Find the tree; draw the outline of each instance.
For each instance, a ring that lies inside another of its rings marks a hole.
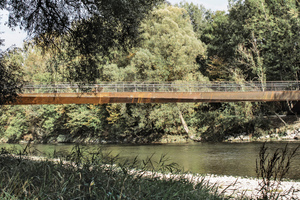
[[[193,26],[193,29],[198,39],[201,39],[201,37],[203,33],[204,30],[208,24],[207,16],[209,16],[209,14],[211,11],[206,9],[203,5],[196,5],[192,3],[185,2],[181,2],[178,6],[185,9],[189,15],[190,17],[191,22]]]
[[[208,23],[206,27],[203,32],[201,39],[207,46],[207,57],[209,58],[216,57],[216,56],[224,60],[224,63],[229,63],[234,54],[234,50],[232,46],[235,43],[234,40],[236,38],[231,35],[230,35],[232,31],[230,25],[229,18],[228,20],[228,15],[223,11],[217,11],[215,12],[209,13],[207,17]]]
[[[201,68],[201,71],[212,80],[227,80],[239,82],[247,81],[260,81],[263,87],[265,81],[282,80],[298,80],[299,72],[299,61],[295,60],[299,54],[299,4],[297,1],[265,0],[242,0],[238,1],[230,1],[230,8],[228,13],[216,11],[207,15],[208,23],[201,37],[202,41],[207,45],[207,49],[208,57],[205,63],[205,68]],[[224,137],[232,132],[237,132],[241,131],[250,132],[254,131],[253,127],[258,130],[266,127],[262,120],[255,116],[260,116],[266,103],[222,103],[224,104],[205,105],[199,106],[195,119],[195,127],[200,127],[197,132],[202,132],[203,139],[210,139],[219,134],[218,139]],[[266,105],[273,105],[269,103]]]
[[[249,80],[258,80],[262,82],[266,80],[298,80],[299,66],[299,61],[296,59],[299,54],[299,17],[297,17],[299,12],[299,5],[296,0],[288,1],[276,0],[272,1],[260,0],[230,1],[230,8],[228,14],[218,15],[212,15],[211,25],[204,31],[203,40],[208,46],[208,52],[209,56],[218,56],[224,60],[228,67],[235,69],[240,69],[244,76]]]
[[[149,1],[145,0],[130,0],[126,1],[120,0],[100,0],[90,1],[82,0],[78,1],[60,0],[28,0],[22,1],[10,0],[0,1],[0,9],[5,9],[9,10],[9,20],[8,24],[11,28],[18,26],[26,31],[34,38],[35,44],[45,47],[63,47],[61,44],[57,45],[57,38],[63,39],[61,41],[66,41],[66,45],[70,45],[73,51],[69,51],[68,59],[74,60],[73,55],[85,58],[80,60],[79,64],[74,66],[72,77],[75,81],[86,80],[93,83],[99,76],[97,69],[97,61],[95,54],[99,52],[107,53],[110,48],[115,46],[119,46],[126,49],[132,47],[138,40],[139,31],[138,30],[141,21],[152,8],[162,1],[160,0]],[[20,90],[20,79],[17,79],[14,66],[6,66],[1,55],[0,72],[1,83],[0,87],[1,97],[0,104],[12,101]],[[4,42],[0,39],[0,45]]]
[[[20,77],[19,66],[15,63],[11,62],[8,66],[6,58],[9,54],[4,55],[4,53],[0,54],[0,105],[13,102],[21,91],[22,86],[23,82],[21,78]]]
[[[196,60],[199,55],[204,56],[205,52],[205,48],[202,42],[198,40],[193,30],[193,27],[185,9],[166,5],[162,6],[152,11],[148,17],[142,23],[140,29],[142,33],[141,37],[142,39],[138,47],[131,49],[125,59],[119,59],[119,63],[112,63],[103,66],[103,75],[107,78],[111,78],[115,81],[122,81],[159,82],[179,83],[189,81],[208,81],[200,72]],[[125,133],[138,134],[147,134],[156,133],[175,134],[180,135],[192,132],[192,128],[188,127],[190,123],[185,119],[189,120],[195,104],[183,104],[127,105],[119,105],[117,110],[114,106],[110,106],[110,119],[114,119],[119,122],[115,124],[125,124],[126,129]],[[117,58],[123,54],[115,53]]]
[[[185,9],[165,5],[160,8],[153,11],[148,18],[145,19],[141,26],[141,30],[143,33],[141,36],[143,40],[139,48],[134,49],[134,55],[131,59],[130,67],[136,70],[136,80],[159,81],[168,81],[168,82],[184,80],[185,81],[202,81],[206,80],[199,71],[196,61],[197,56],[205,54],[205,48],[202,42],[198,40],[194,32],[189,18]]]
[[[2,53],[0,49],[0,106],[6,103],[8,103],[14,101],[17,96],[17,93],[20,92],[20,88],[21,84],[13,81],[17,81],[17,78],[13,71],[14,67],[9,68],[6,64],[4,58],[5,56],[3,51]],[[0,4],[0,9],[2,9],[5,3],[5,1],[1,1]],[[4,43],[4,40],[0,38],[0,45],[1,47]],[[1,20],[1,16],[0,18]],[[0,33],[1,35],[1,31]]]
[[[69,47],[69,58],[73,59],[72,55],[81,55],[84,59],[80,60],[78,65],[74,66],[75,81],[83,80],[93,82],[99,75],[97,68],[98,61],[94,55],[100,52],[107,54],[110,48],[117,46],[126,49],[130,48],[137,43],[139,34],[138,27],[141,21],[153,7],[159,4],[163,0],[155,0],[151,1],[145,0],[99,0],[91,1],[81,0],[77,1],[61,0],[28,0],[22,1],[8,0],[1,5],[10,11],[9,22],[9,27],[19,26],[35,38],[35,42],[43,47],[56,46],[55,39],[61,36]]]
[[[68,33],[73,34],[74,23],[87,24],[86,28],[93,32],[92,28],[107,30],[113,29],[112,31],[119,29],[121,33],[118,38],[120,43],[126,37],[136,38],[138,32],[135,30],[143,18],[153,6],[162,1],[157,0],[153,1],[137,0],[112,0],[101,0],[89,1],[81,0],[77,1],[59,0],[26,0],[24,1],[8,0],[1,3],[3,8],[6,4],[6,8],[10,11],[9,22],[9,26],[13,27],[17,25],[24,29],[34,36],[45,36],[45,41],[52,41],[50,40],[54,36],[60,35]],[[72,35],[78,39],[80,37],[86,35]],[[111,25],[103,26],[104,23],[112,23]],[[110,35],[104,35],[109,39]],[[113,38],[115,35],[111,35]]]

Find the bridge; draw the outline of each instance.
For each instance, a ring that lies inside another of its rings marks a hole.
[[[261,101],[265,102],[270,101],[296,101],[300,100],[299,82],[294,81],[284,82],[264,82],[266,83],[257,82],[178,82],[168,83],[146,82],[116,82],[91,84],[69,83],[47,84],[41,85],[35,84],[25,85],[23,88],[23,93],[19,95],[16,102],[11,104],[16,105],[53,104],[95,104],[118,103],[160,103],[183,102],[227,102],[248,101],[252,102]]]

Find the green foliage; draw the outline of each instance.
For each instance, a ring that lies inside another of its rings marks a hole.
[[[115,47],[127,50],[136,45],[139,41],[139,33],[138,28],[141,22],[152,8],[163,2],[162,0],[131,0],[127,1],[119,0],[109,1],[111,0],[85,1],[86,0],[73,1],[64,0],[62,1],[39,1],[31,0],[21,1],[8,0],[1,2],[0,8],[6,9],[10,12],[8,24],[11,28],[18,26],[28,32],[33,39],[32,43],[49,50],[64,48],[68,48],[67,55],[67,62],[72,62],[80,56],[76,65],[71,66],[72,70],[71,77],[76,81],[89,81],[94,82],[99,76],[97,55],[100,52],[105,55],[109,54],[110,49]],[[58,42],[56,38],[65,38]]]
[[[207,104],[200,104],[192,119],[192,126],[196,128],[196,133],[200,136],[203,141],[222,141],[230,136],[240,135],[244,133],[251,134],[255,133],[258,128],[262,128],[264,124],[258,124],[262,119],[257,118],[259,117],[254,117],[253,113],[253,107],[251,103],[243,102],[239,103],[229,103]]]
[[[205,48],[195,35],[188,16],[184,9],[165,5],[154,10],[143,22],[140,28],[142,35],[142,40],[138,47],[131,49],[127,55],[121,51],[112,50],[110,58],[111,63],[100,66],[104,81],[166,81],[179,83],[186,81],[203,81],[207,80],[199,71],[196,59],[199,55],[204,57]],[[194,104],[190,104],[178,106],[174,104],[157,105],[135,104],[126,105],[116,104],[106,106],[109,116],[106,118],[111,126],[111,132],[118,133],[118,135],[123,136],[139,138],[143,141],[148,135],[150,141],[157,138],[162,134],[186,134],[182,127],[182,123],[179,116],[179,112],[183,113],[184,118],[187,118],[193,111]]]
[[[295,22],[299,6],[297,1],[289,1],[285,3],[279,0],[273,1],[269,1],[261,0],[257,1],[253,0],[248,0],[244,1],[232,1],[228,15],[224,13],[220,15],[219,11],[211,15],[212,20],[210,24],[204,32],[203,40],[208,46],[208,52],[209,56],[217,56],[223,59],[231,69],[239,68],[248,80],[258,80],[262,81],[269,80],[298,80],[298,73],[299,63],[295,60],[299,52],[298,44],[299,38],[299,34],[295,34],[299,29],[299,21]]]
[[[16,100],[16,98],[21,91],[22,83],[23,85],[22,73],[18,64],[19,64],[19,59],[17,59],[13,56],[15,52],[11,51],[4,54],[4,53],[0,52],[0,106],[4,104],[12,102]],[[0,46],[1,44],[1,39],[0,41]]]
[[[21,75],[25,81],[39,83],[84,81],[85,83],[106,81],[111,82],[125,81],[183,83],[195,81],[199,82],[228,80],[237,82],[257,80],[263,85],[266,80],[298,80],[299,66],[298,58],[299,54],[299,4],[295,1],[282,2],[278,0],[274,1],[259,0],[231,1],[228,13],[221,11],[211,12],[203,7],[185,2],[176,7],[164,4],[158,6],[159,1],[108,1],[104,0],[90,3],[89,15],[79,17],[78,10],[89,2],[67,2],[66,7],[62,7],[54,2],[52,8],[59,8],[56,14],[51,8],[45,8],[45,4],[27,4],[15,1],[7,1],[0,6],[10,5],[12,14],[10,24],[15,25],[23,21],[26,29],[38,34],[34,41],[38,45],[27,44],[25,48],[12,52],[5,57],[5,70],[13,74],[12,80],[16,81]],[[3,137],[19,139],[29,134],[41,141],[46,141],[50,138],[62,135],[69,137],[94,137],[133,142],[149,142],[158,140],[164,134],[185,135],[190,138],[195,137],[204,139],[221,141],[229,136],[245,132],[251,134],[267,128],[266,124],[262,118],[269,108],[278,109],[270,104],[241,102],[237,103],[203,104],[119,104],[97,105],[59,105],[12,107],[1,110],[0,121],[2,126],[0,130]],[[44,16],[54,16],[46,22],[44,18],[39,19],[40,24],[32,20],[44,14],[37,12],[32,15],[32,10],[24,10],[25,6],[39,10],[45,10]],[[51,44],[48,49],[37,47],[48,43],[51,38]],[[69,12],[74,14],[74,23],[70,24]],[[65,18],[58,19],[57,13],[61,13]],[[22,11],[24,18],[18,15],[18,10]],[[13,66],[9,70],[7,66]]]
[[[177,6],[184,8],[188,13],[190,17],[191,22],[193,26],[193,29],[199,40],[202,36],[204,30],[208,24],[207,18],[208,14],[210,11],[206,9],[203,5],[196,5],[192,3],[183,2],[179,2],[181,3]]]
[[[26,132],[28,128],[27,120],[25,116],[26,116],[26,111],[23,107],[17,106],[2,106],[0,113],[0,119],[1,119],[0,123],[3,127],[0,134],[4,139],[9,141],[12,142],[16,142],[21,139],[21,138]]]
[[[101,134],[103,123],[102,107],[95,105],[71,105],[66,107],[67,111],[66,116],[67,114],[67,119],[68,119],[64,125],[67,130],[72,134],[77,135],[83,135],[83,136],[96,134]]]
[[[135,80],[160,81],[176,81],[180,80],[191,81],[201,81],[205,79],[198,70],[196,63],[196,59],[198,55],[204,55],[205,49],[201,41],[197,40],[195,33],[185,10],[184,9],[170,6],[162,6],[162,7],[153,11],[147,19],[145,19],[141,26],[142,35],[143,41],[140,48],[135,51],[135,55],[131,61],[131,66],[136,68],[137,75]]]

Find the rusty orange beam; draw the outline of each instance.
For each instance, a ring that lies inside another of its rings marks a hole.
[[[12,105],[23,105],[46,104],[96,104],[119,103],[160,103],[183,102],[227,102],[248,101],[252,102],[259,101],[296,101],[300,100],[300,91],[266,91],[264,92],[114,92],[92,93],[48,93],[26,94],[20,94],[16,102]]]

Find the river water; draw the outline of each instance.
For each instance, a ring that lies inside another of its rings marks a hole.
[[[194,173],[238,176],[249,177],[256,177],[255,167],[256,169],[256,161],[260,148],[264,143],[252,142],[250,143],[200,143],[178,144],[126,145],[101,145],[106,152],[110,152],[111,155],[118,155],[122,159],[133,160],[137,155],[139,160],[144,160],[148,157],[152,157],[152,162],[158,162],[162,155],[166,155],[170,162],[174,162],[178,164],[186,171]],[[54,151],[70,151],[74,145],[66,144],[62,144],[52,145],[48,144],[46,145],[35,145],[34,147],[40,151],[50,153],[50,155]],[[290,171],[286,178],[297,180],[300,180],[300,148],[291,165]],[[271,142],[266,144],[271,154],[275,151],[276,148],[284,148],[286,144],[288,144],[288,148],[293,149],[300,145],[300,142]],[[21,145],[16,145],[0,144],[0,147],[21,148]],[[97,145],[87,145],[83,148],[91,149],[97,147]]]

